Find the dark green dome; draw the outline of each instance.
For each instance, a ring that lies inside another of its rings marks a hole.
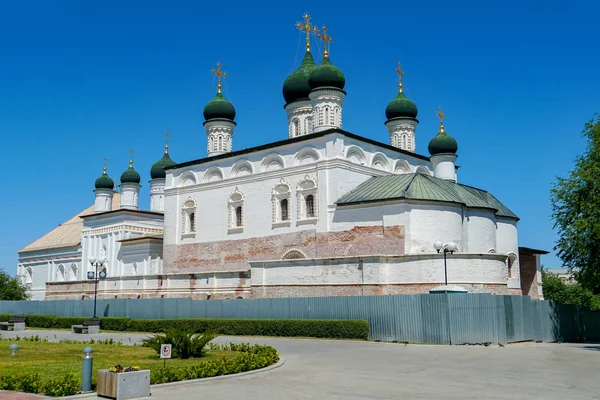
[[[236,113],[234,106],[228,101],[224,98],[223,94],[219,92],[210,102],[205,105],[203,113],[205,120],[218,119],[227,119],[233,121],[235,117]]]
[[[395,118],[405,118],[416,119],[418,112],[416,104],[407,98],[402,91],[399,91],[397,95],[393,100],[389,102],[386,108],[385,113],[388,120]]]
[[[447,134],[442,125],[440,132],[429,142],[428,149],[431,155],[446,153],[456,154],[458,147],[457,141],[451,136]]]
[[[95,188],[98,189],[108,189],[112,190],[114,187],[114,181],[108,176],[106,172],[106,168],[104,168],[103,174],[98,178],[96,179],[95,184]]]
[[[170,157],[166,150],[162,158],[153,164],[150,173],[152,179],[158,179],[160,178],[165,179],[166,175],[164,168],[168,166],[174,165],[176,164]]]
[[[309,76],[317,67],[314,61],[311,52],[307,51],[299,68],[287,77],[283,86],[283,96],[287,104],[302,99],[308,99],[308,95],[311,89],[309,85]]]
[[[139,184],[141,180],[140,174],[133,168],[133,164],[130,160],[130,165],[128,169],[122,174],[120,180],[121,180],[121,184],[130,184],[132,183]]]
[[[345,77],[341,70],[333,65],[328,57],[324,57],[320,65],[310,73],[309,80],[309,85],[311,89],[322,87],[334,87],[343,90],[345,85]]]

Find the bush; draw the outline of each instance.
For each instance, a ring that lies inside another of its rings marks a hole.
[[[228,319],[224,318],[206,319],[185,319],[133,320],[129,318],[100,318],[102,329],[120,331],[161,333],[170,328],[186,332],[201,333],[208,331],[223,335],[256,336],[307,337],[341,339],[356,339],[367,340],[369,333],[369,322],[362,320],[317,320],[295,319]],[[26,315],[26,325],[32,327],[70,329],[71,325],[82,324],[85,317],[59,317],[47,315]],[[0,315],[0,320],[7,321],[10,315]]]
[[[18,391],[28,393],[43,393],[49,396],[65,396],[79,393],[81,386],[81,381],[75,375],[71,373],[59,378],[43,382],[40,379],[40,374],[31,374],[11,376],[11,375],[0,376],[0,390]]]
[[[214,345],[210,348],[218,348],[226,350],[240,351],[245,350],[242,354],[234,359],[225,359],[202,362],[198,364],[185,367],[173,368],[167,368],[151,371],[151,384],[172,382],[191,379],[197,379],[230,374],[239,373],[266,367],[279,361],[279,355],[275,349],[269,346],[256,345],[252,346],[248,344],[237,345],[232,343],[228,346],[222,346]]]
[[[205,332],[202,334],[196,334],[193,332],[186,332],[172,328],[165,330],[165,334],[157,334],[152,337],[143,340],[142,346],[149,347],[155,350],[160,355],[161,344],[169,343],[172,344],[172,357],[175,358],[187,359],[191,357],[198,358],[202,357],[204,354],[204,348],[208,342],[214,339],[216,335],[209,332]]]
[[[70,373],[65,376],[50,380],[44,383],[43,384],[43,393],[48,396],[66,396],[73,395],[79,393],[81,386],[81,381],[74,373]]]

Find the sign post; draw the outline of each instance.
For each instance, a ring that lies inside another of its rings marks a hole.
[[[166,366],[166,359],[170,359],[172,356],[172,344],[161,344],[160,351],[160,358],[164,359],[164,369]]]

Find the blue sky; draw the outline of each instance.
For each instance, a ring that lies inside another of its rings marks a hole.
[[[565,175],[585,146],[580,134],[584,124],[600,109],[600,88],[597,20],[600,5],[593,1],[489,1],[347,2],[278,2],[116,1],[39,1],[0,2],[0,124],[2,131],[4,176],[0,199],[0,266],[12,273],[16,271],[17,251],[93,203],[93,183],[102,171],[103,157],[108,157],[108,174],[116,180],[127,167],[130,147],[134,149],[135,168],[142,174],[142,208],[149,207],[148,181],[151,164],[162,156],[164,128],[172,132],[171,155],[178,163],[206,156],[206,137],[202,124],[202,108],[216,93],[216,81],[209,71],[220,60],[228,74],[223,92],[238,110],[233,149],[241,149],[288,137],[281,87],[287,75],[297,67],[303,54],[303,37],[293,26],[307,10],[319,26],[326,24],[333,39],[331,61],[345,72],[347,82],[343,129],[386,143],[390,140],[385,127],[385,104],[395,96],[397,80],[394,68],[399,59],[405,68],[405,93],[418,105],[417,153],[427,154],[427,143],[438,131],[437,106],[444,106],[446,130],[459,141],[460,182],[488,190],[520,216],[519,245],[551,250],[556,239],[550,216],[549,190],[556,175]],[[551,254],[542,258],[547,267],[559,267],[561,262]]]

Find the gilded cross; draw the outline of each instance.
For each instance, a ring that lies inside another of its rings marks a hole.
[[[316,26],[312,25],[310,22],[310,15],[306,12],[303,17],[304,19],[304,23],[300,22],[297,22],[295,26],[301,31],[305,31],[306,33],[306,52],[310,51],[310,33],[313,32],[318,32]]]
[[[130,156],[130,161],[129,163],[131,168],[133,165],[133,151],[134,153],[133,149],[130,148],[129,150]]]
[[[169,134],[169,130],[167,127],[165,134],[164,132],[165,138],[165,153],[168,153],[169,139],[173,136]]]
[[[104,164],[103,173],[106,174],[107,172],[107,158],[105,157],[102,159],[104,160]]]
[[[328,36],[327,34],[327,30],[326,26],[323,26],[323,34],[319,33],[316,33],[318,37],[323,40],[324,44],[324,57],[328,57],[329,49],[329,43],[333,41],[332,37]]]
[[[439,110],[436,114],[440,119],[440,125],[442,133],[444,131],[443,120],[446,117],[442,110],[442,106],[440,104],[439,109]]]
[[[221,93],[221,89],[222,87],[221,82],[221,78],[227,77],[227,73],[222,70],[220,62],[217,62],[217,68],[210,71],[212,73],[218,77],[218,93]]]
[[[400,62],[398,62],[398,66],[395,69],[399,77],[399,84],[398,86],[400,91],[402,91],[403,82],[403,78],[405,74],[403,70]]]

